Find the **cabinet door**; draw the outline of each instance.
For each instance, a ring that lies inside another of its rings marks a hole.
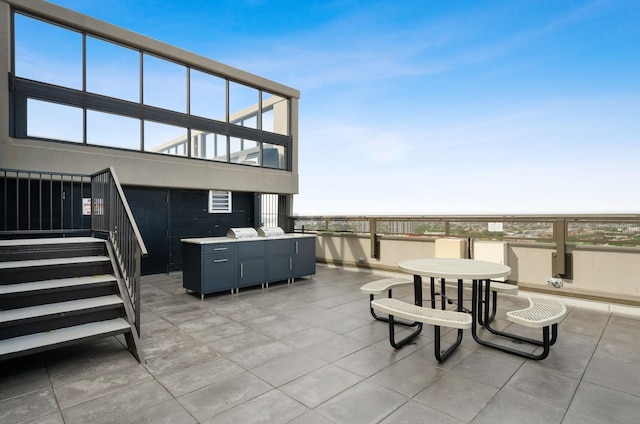
[[[245,259],[239,262],[239,274],[238,283],[239,287],[245,287],[265,283],[266,271],[265,260],[264,256],[259,258]]]
[[[260,258],[264,257],[265,253],[265,249],[266,243],[262,240],[255,241],[251,240],[249,241],[242,241],[237,243],[238,259],[243,260],[249,258]]]
[[[291,255],[286,255],[284,256],[277,256],[269,257],[268,264],[268,282],[280,281],[287,280],[292,278],[292,265],[293,259]]]
[[[209,255],[203,257],[203,294],[229,290],[236,287],[235,280],[235,255]]]
[[[303,238],[296,238],[294,241],[294,277],[298,277],[315,274],[316,270],[315,263],[315,237],[305,237]]]

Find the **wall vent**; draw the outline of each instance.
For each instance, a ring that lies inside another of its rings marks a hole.
[[[209,202],[208,213],[232,213],[232,192],[209,190]]]

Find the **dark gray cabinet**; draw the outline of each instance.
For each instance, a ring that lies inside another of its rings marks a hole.
[[[315,274],[315,237],[302,237],[294,239],[294,269],[293,278],[298,278],[304,276]]]
[[[267,282],[271,282],[289,280],[293,277],[293,244],[291,239],[275,239],[270,241],[267,256],[267,270],[268,274],[267,278]]]
[[[201,295],[228,290],[232,290],[236,288],[236,258],[235,245],[231,243],[207,244],[201,244],[183,243],[183,287],[201,294]]]
[[[237,242],[238,262],[238,287],[246,287],[266,283],[266,267],[265,250],[266,242],[262,240],[255,241]]]
[[[200,238],[183,240],[183,287],[203,295],[228,290],[234,291],[239,288],[279,281],[288,281],[296,278],[315,274],[315,236],[272,238],[230,241],[216,240],[199,242]]]

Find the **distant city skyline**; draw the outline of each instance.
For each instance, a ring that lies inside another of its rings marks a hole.
[[[640,213],[640,29],[640,1],[454,1],[364,2],[342,1],[184,1],[114,0],[107,2],[53,0],[57,4],[301,90],[299,114],[299,194],[294,197],[294,212],[300,215],[475,214]]]

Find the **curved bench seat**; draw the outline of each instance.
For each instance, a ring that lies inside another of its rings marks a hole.
[[[390,345],[395,348],[399,349],[419,335],[422,329],[423,324],[429,324],[434,326],[434,352],[436,359],[440,362],[446,359],[461,343],[463,331],[472,327],[472,316],[463,312],[428,308],[405,302],[391,298],[383,298],[371,301],[371,308],[388,314]],[[409,320],[414,320],[417,324],[417,329],[403,339],[397,342],[395,340],[395,317],[397,317]],[[456,341],[445,350],[440,350],[440,327],[447,327],[459,329]]]
[[[478,339],[478,336],[474,334],[474,337],[479,343],[495,347],[506,352],[513,353],[528,359],[539,360],[545,359],[549,355],[550,347],[557,341],[557,331],[558,323],[564,318],[567,313],[567,309],[565,305],[553,299],[538,297],[530,297],[528,308],[507,312],[506,315],[507,320],[516,324],[532,328],[542,328],[542,340],[538,340],[520,336],[516,334],[496,330],[490,326],[488,322],[485,324],[485,328],[494,334],[515,340],[540,346],[544,349],[538,354],[529,353],[503,346],[498,346]]]
[[[506,313],[507,320],[525,326],[535,328],[541,328],[557,323],[566,315],[567,311],[566,306],[555,300],[546,298],[536,297],[529,298],[530,306],[522,310],[510,311]]]
[[[392,298],[392,292],[393,288],[400,287],[413,284],[413,280],[407,278],[397,277],[391,277],[370,282],[364,285],[360,288],[363,293],[368,293],[370,302],[374,300],[374,295],[383,295],[385,292],[388,293],[388,298]],[[378,316],[370,305],[370,312],[373,317],[378,320],[388,322],[388,318]],[[408,323],[400,322],[396,322],[399,324],[409,326],[416,326],[417,322],[413,321]]]

